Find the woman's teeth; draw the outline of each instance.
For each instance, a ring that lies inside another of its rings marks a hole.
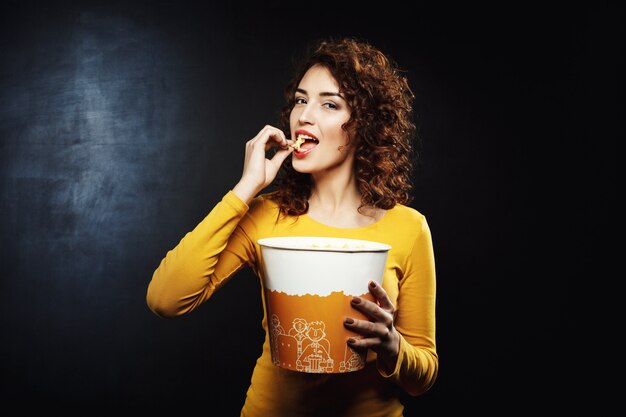
[[[301,134],[300,133],[297,137],[296,141],[292,144],[290,146],[295,149],[294,150],[298,152],[302,152],[303,150],[301,146],[307,142],[311,143],[313,145],[307,145],[305,150],[309,149],[309,150],[316,146],[319,142],[318,140],[314,138],[307,135]]]

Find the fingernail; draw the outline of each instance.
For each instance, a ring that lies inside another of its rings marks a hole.
[[[355,321],[351,318],[346,318],[344,321],[344,323],[349,324],[353,324],[354,322]]]
[[[351,301],[354,304],[360,304],[361,300],[359,297],[353,297]]]
[[[346,341],[350,344],[353,344],[357,341],[353,338],[350,338]]]
[[[376,288],[377,284],[375,283],[377,282],[371,281],[369,285],[371,289],[372,288]]]

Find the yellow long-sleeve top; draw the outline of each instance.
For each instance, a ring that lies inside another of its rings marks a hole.
[[[390,245],[382,284],[395,307],[394,325],[401,335],[399,355],[395,369],[389,374],[376,364],[376,354],[370,351],[364,369],[354,372],[334,374],[311,374],[284,369],[272,364],[266,315],[261,322],[266,334],[263,350],[252,373],[251,381],[241,413],[241,417],[348,416],[360,417],[377,416],[402,416],[404,408],[398,397],[402,389],[412,395],[420,395],[432,386],[438,374],[438,359],[435,340],[435,296],[436,292],[435,265],[430,231],[424,215],[412,208],[400,204],[386,211],[382,218],[375,223],[359,228],[339,228],[321,224],[305,214],[297,217],[278,216],[280,208],[266,194],[258,196],[247,205],[230,190],[207,216],[172,249],[166,255],[154,273],[147,291],[147,304],[154,313],[162,317],[171,318],[189,313],[205,301],[232,276],[243,267],[250,266],[261,279],[261,296],[264,297],[262,274],[261,254],[257,239],[278,236],[318,236],[372,240]]]

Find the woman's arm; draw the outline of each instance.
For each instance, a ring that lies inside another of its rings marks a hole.
[[[240,221],[248,210],[248,206],[230,190],[205,218],[191,231],[184,236],[177,246],[168,252],[154,272],[147,291],[147,304],[154,313],[162,317],[171,318],[185,314],[195,309],[211,295],[232,273],[219,277],[214,273],[219,260],[221,263],[220,268],[234,272],[247,262],[245,247],[245,232],[234,233]],[[220,256],[232,238],[231,246],[241,247],[240,256]]]
[[[436,282],[435,263],[431,233],[425,218],[422,217],[421,227],[409,256],[404,276],[400,282],[400,287],[397,303],[399,307],[394,322],[395,327],[400,334],[399,354],[395,366],[391,371],[379,365],[379,370],[382,375],[391,379],[406,390],[409,394],[414,396],[422,394],[432,386],[437,378],[439,362],[436,349],[435,318]]]
[[[420,224],[415,241],[407,257],[399,287],[396,310],[387,293],[381,286],[372,281],[369,289],[376,302],[372,302],[360,297],[353,297],[353,307],[369,316],[370,321],[349,319],[345,323],[346,327],[361,334],[364,338],[354,338],[347,341],[352,348],[369,348],[377,353],[377,366],[381,375],[392,380],[412,395],[418,395],[428,390],[435,382],[438,372],[438,360],[435,341],[435,300],[436,290],[434,258],[430,230],[424,218],[420,217]]]
[[[293,149],[289,147],[283,132],[277,128],[267,125],[252,139],[247,142],[242,177],[238,183],[213,209],[198,226],[184,237],[175,248],[169,251],[154,273],[147,292],[147,304],[154,313],[163,317],[176,317],[192,311],[213,294],[229,277],[246,263],[251,264],[254,257],[253,245],[245,231],[238,225],[248,210],[248,205],[259,192],[273,181],[281,165]],[[280,148],[270,160],[266,156],[266,152],[275,146]]]

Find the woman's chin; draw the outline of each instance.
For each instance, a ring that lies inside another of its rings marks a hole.
[[[292,166],[295,171],[299,173],[306,174],[310,174],[311,172],[311,170],[306,168],[304,165],[305,164],[297,163],[296,161],[292,161]]]

